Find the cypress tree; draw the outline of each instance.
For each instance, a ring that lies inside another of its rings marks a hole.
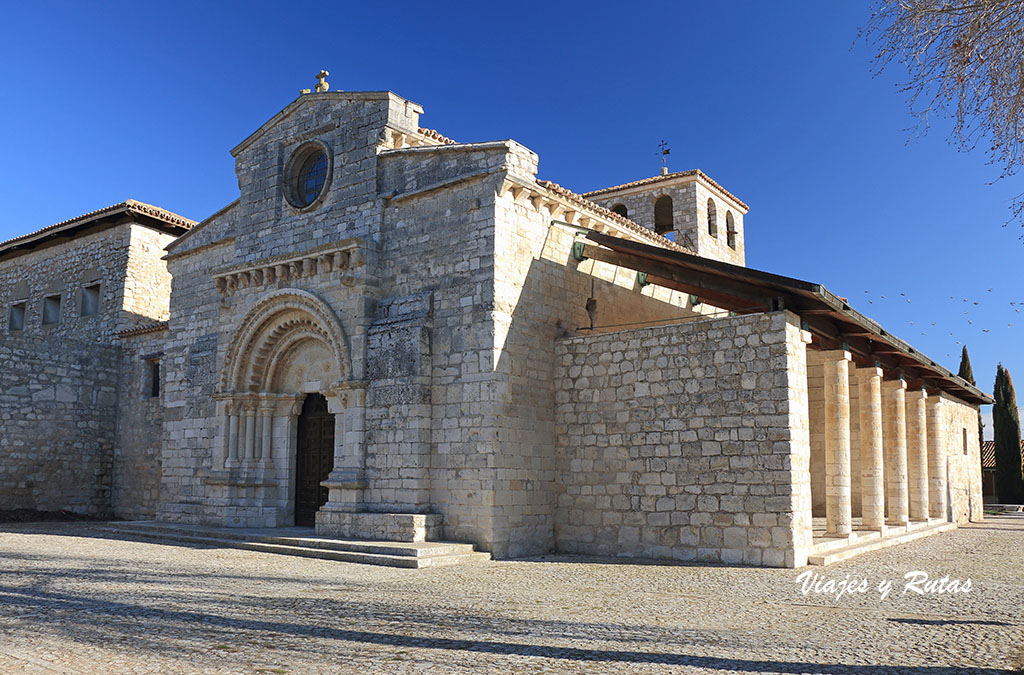
[[[974,386],[976,384],[968,352],[966,345],[963,345],[961,359],[958,374],[958,376],[964,379]]]
[[[1001,503],[1018,504],[1024,502],[1024,476],[1022,472],[1021,449],[1021,434],[1015,393],[1009,372],[999,363],[994,388],[993,424],[994,429],[998,499]]]
[[[974,376],[966,345],[963,345],[962,352],[958,375],[972,385],[976,386],[976,382]],[[984,426],[980,409],[978,415],[979,451],[979,453],[984,444]]]

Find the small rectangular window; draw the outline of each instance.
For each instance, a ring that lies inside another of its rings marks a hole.
[[[44,297],[43,304],[42,325],[53,325],[58,323],[60,319],[61,297],[60,295]]]
[[[9,330],[13,332],[16,331],[23,331],[25,326],[26,304],[25,302],[20,302],[12,305],[10,309],[9,322]]]
[[[968,455],[968,432],[966,428],[962,428],[962,439],[963,455],[966,456]]]
[[[145,390],[149,398],[156,398],[160,396],[160,363],[158,359],[150,359],[146,361],[146,375]]]
[[[100,291],[100,284],[93,284],[82,288],[81,312],[81,316],[91,316],[99,313]]]

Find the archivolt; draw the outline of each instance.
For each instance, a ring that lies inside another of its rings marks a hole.
[[[331,308],[322,300],[311,293],[297,289],[281,289],[268,294],[249,312],[241,323],[229,345],[220,379],[220,391],[225,393],[236,392],[259,392],[276,378],[276,370],[281,360],[297,345],[308,340],[314,340],[322,343],[335,355],[341,379],[347,379],[352,371],[347,338],[340,323]]]

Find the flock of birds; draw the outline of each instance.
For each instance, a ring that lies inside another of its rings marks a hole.
[[[965,297],[949,296],[950,304],[956,306],[956,313],[962,311],[961,318],[971,330],[989,333],[995,328],[991,311],[986,311],[984,317],[979,316],[978,310],[982,307],[991,307],[997,303],[988,301],[984,302]],[[944,332],[950,327],[958,328],[962,332],[964,324],[960,323],[958,327],[947,321],[931,321],[929,325],[908,319],[907,324],[915,330],[920,330],[920,335],[925,336],[940,330]],[[911,305],[911,298],[904,293],[899,293],[899,299],[895,296],[879,295],[875,296],[868,290],[864,290],[865,298],[869,306],[902,300]],[[1020,301],[1009,301],[1007,308],[1012,319],[1024,309],[1024,300]],[[948,330],[948,337],[960,337],[958,330]],[[1013,329],[1015,324],[1012,320],[1005,325],[1009,329]],[[954,344],[959,345],[964,344],[963,340],[957,339]],[[994,289],[988,287],[987,292],[992,293]],[[940,323],[951,325],[940,327]],[[946,357],[951,357],[952,353],[947,353]]]

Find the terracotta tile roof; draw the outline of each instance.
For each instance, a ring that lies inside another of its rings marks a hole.
[[[166,321],[157,322],[149,323],[123,330],[116,334],[120,337],[128,337],[163,331],[169,329],[169,323]]]
[[[543,187],[556,193],[580,205],[597,212],[602,216],[622,226],[626,229],[656,242],[663,247],[682,252],[697,255],[692,249],[670,240],[648,228],[642,226],[633,221],[555,183],[538,179],[537,183]]]
[[[457,142],[443,135],[436,130],[425,128],[419,128],[418,130],[419,134],[433,140],[435,140],[444,145],[457,144]]]
[[[981,454],[982,469],[996,469],[995,446],[993,439],[982,443]],[[1022,461],[1024,461],[1024,438],[1021,441],[1021,449]]]
[[[75,217],[5,241],[0,242],[0,251],[36,237],[81,225],[100,218],[122,212],[148,216],[159,220],[171,225],[187,230],[194,226],[196,222],[164,209],[132,199]]]
[[[589,192],[583,193],[582,197],[590,198],[607,193],[639,186],[661,182],[683,177],[698,176],[730,198],[745,209],[749,209],[748,205],[727,190],[699,169],[690,170],[655,176],[611,187],[601,189]]]

